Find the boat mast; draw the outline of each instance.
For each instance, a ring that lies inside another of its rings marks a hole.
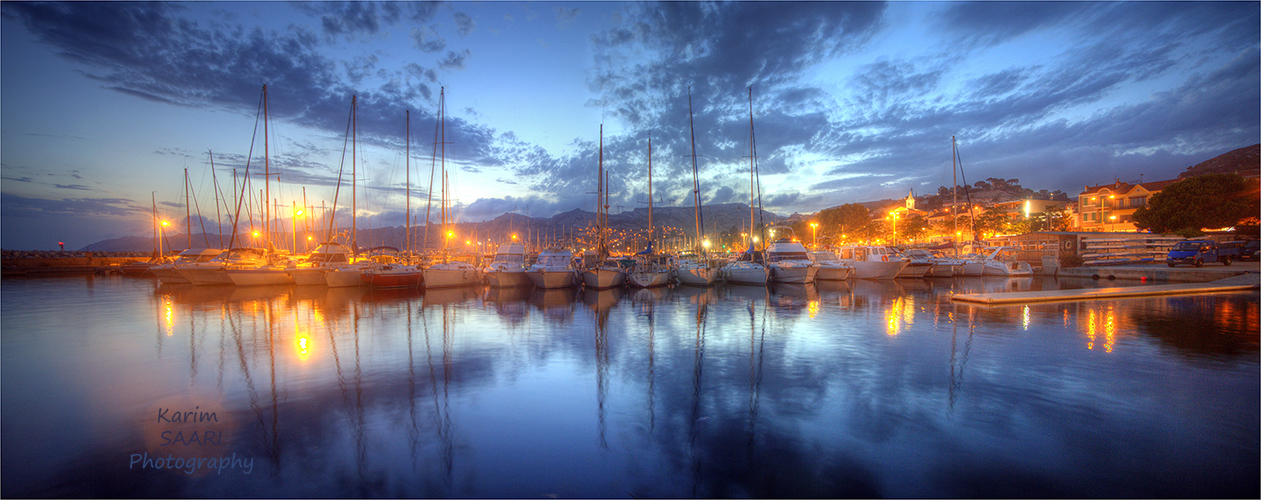
[[[648,195],[649,199],[648,206],[648,218],[649,228],[648,233],[649,249],[653,251],[653,210],[652,187],[652,165],[651,161],[652,157],[651,140],[651,136],[649,133],[648,144]]]
[[[186,249],[191,249],[191,214],[189,205],[190,201],[189,194],[189,182],[188,169],[184,168],[185,178],[185,186],[186,194],[185,192],[186,220],[186,232],[187,244]]]
[[[753,202],[755,189],[754,182],[754,158],[755,156],[753,142],[753,118],[752,109],[751,86],[748,90],[749,99],[750,133],[750,201],[749,205],[750,211],[750,216],[749,239],[751,249],[755,247],[753,240],[754,236],[752,230],[755,224]]]
[[[703,241],[703,224],[702,205],[699,196],[699,185],[695,146],[695,137],[693,119],[692,104],[689,85],[688,90],[689,112],[689,125],[691,137],[691,144],[694,184],[694,200],[696,232],[698,241]],[[703,245],[700,251],[705,252]]]
[[[607,206],[605,198],[605,181],[604,172],[602,164],[602,130],[603,126],[601,123],[600,130],[600,138],[598,154],[598,180],[597,203],[597,228],[598,232],[597,241],[597,250],[598,258],[602,260],[607,257],[607,252],[604,229],[605,219],[604,214],[607,210]]]
[[[955,160],[957,152],[957,146],[955,136],[952,135],[952,192],[953,196],[952,209],[952,216],[954,220],[955,239],[953,237],[955,258],[958,258],[959,253],[958,236],[959,234],[957,222],[957,164]]]
[[[266,200],[270,200],[269,189],[270,172],[269,165],[268,116],[269,107],[267,89],[267,85],[263,84],[263,108],[264,140],[264,151],[265,171],[264,178],[266,195],[263,202],[266,213],[264,219],[264,232],[269,248],[271,243],[270,224],[270,207]]]
[[[352,94],[351,127],[352,125],[352,146],[351,150],[352,154],[352,228],[350,241],[352,248],[352,256],[357,259],[359,248],[357,241],[357,167],[356,159],[357,153],[357,96]]]
[[[216,227],[218,228],[219,240],[219,248],[223,248],[222,239],[222,222],[220,209],[219,192],[219,187],[217,183],[217,177],[213,161],[213,152],[209,149],[208,151],[212,173],[212,183],[214,184],[214,188],[216,211]]]
[[[406,157],[405,164],[406,175],[405,204],[406,208],[405,215],[405,232],[404,253],[410,253],[410,229],[411,225],[410,216],[410,123],[410,110],[406,110],[405,115],[406,124],[405,147],[405,153]]]

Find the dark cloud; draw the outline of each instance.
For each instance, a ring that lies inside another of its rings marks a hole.
[[[467,36],[475,29],[475,23],[471,16],[463,12],[457,11],[453,13],[453,15],[457,28],[457,33],[461,36]]]
[[[302,2],[294,4],[294,8],[309,15],[320,18],[323,31],[328,37],[367,35],[373,35],[379,32],[382,27],[411,22],[427,22],[433,19],[440,2],[391,2],[349,1],[347,2]]]
[[[415,47],[427,53],[437,52],[443,50],[446,46],[446,41],[438,34],[433,26],[425,26],[412,29],[409,36],[415,43]]]
[[[149,207],[136,206],[134,200],[119,198],[64,198],[56,200],[51,199],[29,198],[7,193],[0,193],[0,198],[6,218],[13,217],[45,217],[49,214],[67,214],[121,216],[125,216],[149,212]]]
[[[471,56],[470,50],[466,49],[457,53],[451,50],[443,60],[439,62],[439,67],[447,70],[460,69],[464,69],[467,58]]]
[[[581,11],[577,8],[556,7],[555,9],[557,24],[558,27],[572,25],[575,20],[579,15]]]
[[[76,184],[66,185],[58,184],[54,184],[54,187],[60,189],[85,190],[90,190],[90,188],[86,186]]]

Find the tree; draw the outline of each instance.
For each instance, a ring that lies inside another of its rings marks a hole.
[[[871,218],[869,209],[861,204],[851,203],[820,211],[817,217],[820,226],[818,230],[821,237],[829,237],[850,232],[854,232],[867,225]]]
[[[898,230],[899,240],[905,239],[909,240],[914,239],[919,239],[925,235],[929,229],[929,224],[923,216],[919,215],[914,215],[898,222]]]
[[[1005,232],[1010,218],[1002,211],[994,207],[990,207],[976,219],[976,229],[978,233],[989,233],[993,234]]]
[[[1210,174],[1182,180],[1168,186],[1163,190],[1150,197],[1146,206],[1141,207],[1132,215],[1136,228],[1157,233],[1177,233],[1189,236],[1200,235],[1203,228],[1230,227],[1249,217],[1256,217],[1261,208],[1261,201],[1258,197],[1258,185],[1256,179],[1246,179],[1237,174]]]

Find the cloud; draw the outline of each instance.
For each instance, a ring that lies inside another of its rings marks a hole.
[[[457,26],[457,33],[461,36],[467,36],[475,29],[475,23],[472,17],[465,13],[460,11],[453,12],[454,19]]]
[[[438,64],[440,68],[449,70],[456,69],[464,69],[466,60],[471,54],[470,50],[466,49],[459,52],[452,51],[448,52],[447,56]]]
[[[556,7],[555,10],[557,23],[555,24],[559,28],[563,28],[572,25],[581,12],[579,8],[574,8]]]
[[[60,189],[85,190],[90,190],[90,188],[86,186],[75,184],[68,185],[54,184],[54,187]]]
[[[322,28],[326,36],[333,37],[343,36],[348,37],[377,34],[383,26],[392,26],[399,23],[414,23],[427,22],[433,18],[439,4],[435,2],[391,2],[349,1],[347,2],[305,2],[293,4],[294,8],[309,15],[320,18]]]
[[[427,26],[423,27],[413,28],[408,36],[415,42],[415,47],[427,53],[437,52],[443,50],[446,46],[446,42],[436,31],[434,26]]]

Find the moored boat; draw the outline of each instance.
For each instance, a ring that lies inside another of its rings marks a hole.
[[[820,267],[815,279],[818,281],[843,281],[849,279],[852,273],[852,268],[848,265],[840,261],[835,253],[828,251],[816,251],[807,253],[808,258]]]
[[[489,285],[493,287],[514,287],[527,285],[531,283],[531,279],[527,274],[527,267],[525,263],[525,257],[526,251],[524,245],[517,243],[503,243],[498,248],[492,261],[483,268],[483,273]]]
[[[543,289],[550,289],[574,287],[580,282],[577,271],[573,265],[573,256],[571,251],[557,248],[551,248],[540,253],[535,263],[531,265],[526,274],[535,287]]]
[[[909,263],[887,248],[878,246],[855,246],[853,247],[842,247],[838,254],[838,259],[842,262],[849,264],[853,269],[852,275],[859,279],[894,279]]]

